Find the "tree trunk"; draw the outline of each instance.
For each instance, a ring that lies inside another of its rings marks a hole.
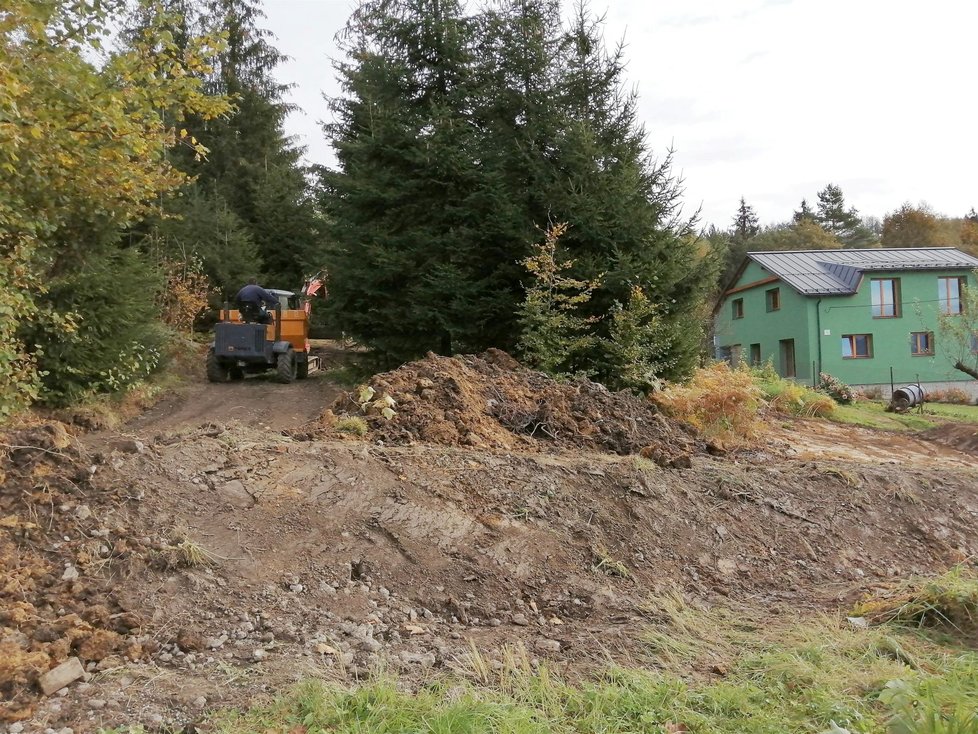
[[[973,368],[969,367],[959,360],[954,364],[954,368],[970,376],[974,379],[978,380],[978,370]]]

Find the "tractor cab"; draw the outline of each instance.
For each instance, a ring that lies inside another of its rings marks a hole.
[[[275,296],[279,299],[279,304],[283,310],[296,310],[300,309],[298,296],[293,291],[289,291],[274,289],[268,289],[269,293]]]

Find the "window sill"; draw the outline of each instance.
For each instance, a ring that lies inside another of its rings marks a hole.
[[[926,353],[911,353],[912,358],[913,357],[932,357],[934,356],[934,352],[930,352]]]
[[[872,318],[875,320],[890,320],[902,318],[902,313],[894,316],[873,316]]]
[[[874,357],[871,355],[868,355],[864,356],[853,356],[849,357],[843,356],[842,359],[846,360],[867,359],[871,359]]]

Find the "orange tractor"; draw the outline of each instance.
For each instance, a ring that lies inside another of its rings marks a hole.
[[[306,378],[310,371],[319,368],[319,358],[311,353],[309,338],[309,321],[313,298],[326,295],[324,277],[321,273],[306,281],[298,295],[294,292],[270,289],[269,292],[278,298],[278,302],[269,313],[272,323],[262,323],[246,319],[242,313],[225,303],[220,320],[214,327],[214,340],[207,355],[206,370],[209,382],[222,382],[243,379],[246,374],[265,372],[274,368],[278,382],[287,383]]]

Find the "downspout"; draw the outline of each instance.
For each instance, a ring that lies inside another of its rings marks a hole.
[[[816,335],[817,343],[817,369],[818,375],[813,375],[813,380],[817,380],[818,376],[822,373],[822,333],[820,317],[820,305],[822,301],[821,296],[816,303],[816,323],[817,331]]]

